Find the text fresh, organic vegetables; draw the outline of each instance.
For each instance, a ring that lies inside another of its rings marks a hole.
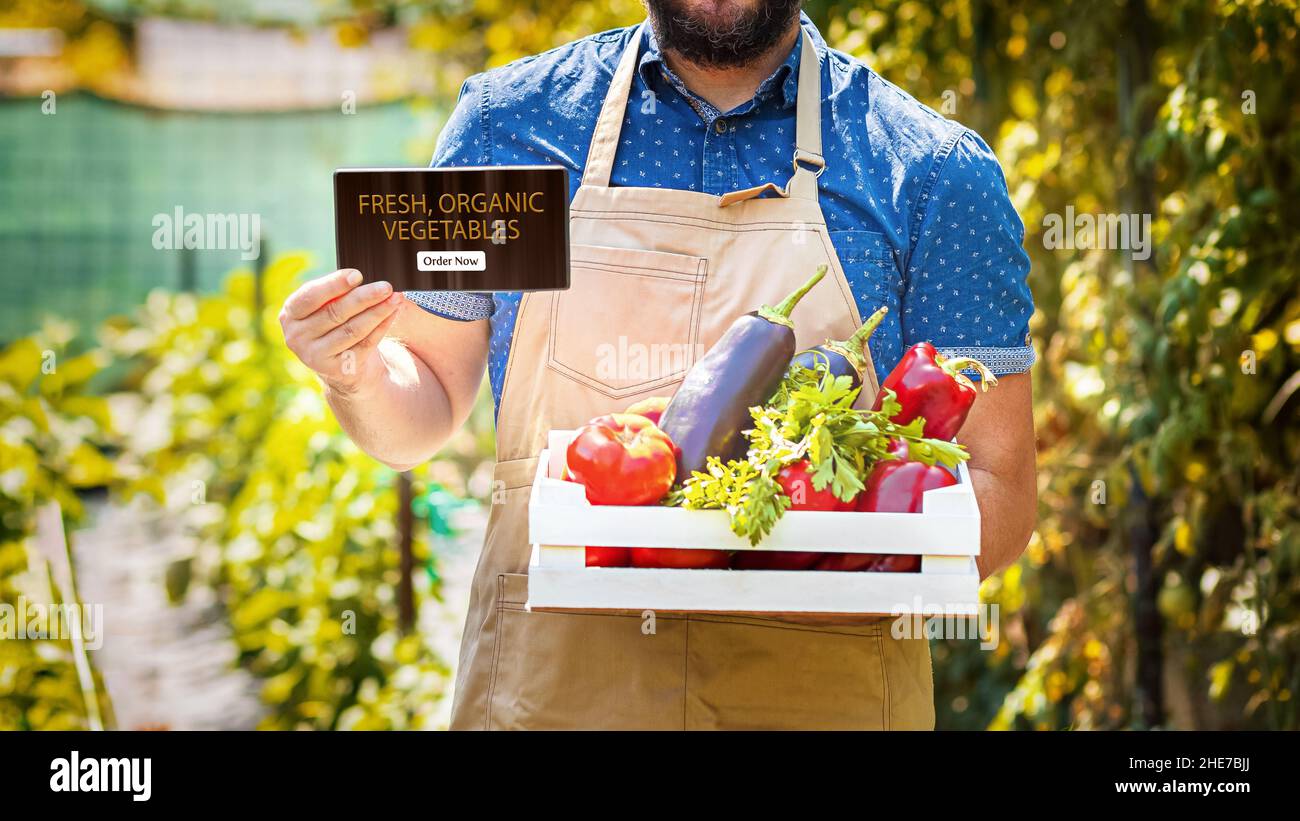
[[[895,393],[900,409],[892,418],[900,424],[906,424],[917,418],[925,418],[924,436],[950,441],[958,433],[977,395],[973,382],[960,371],[970,368],[980,372],[983,390],[997,383],[996,377],[979,361],[966,357],[948,358],[941,354],[928,341],[913,345],[883,383],[881,393],[876,399],[872,410],[881,410],[885,388]]]
[[[764,306],[735,320],[724,334],[688,372],[660,419],[661,426],[679,448],[678,475],[684,478],[706,467],[708,458],[735,459],[744,457],[747,444],[742,432],[751,423],[750,408],[767,402],[779,386],[795,351],[795,335],[790,315],[802,297],[826,275],[827,267],[822,265],[809,280],[774,307]]]
[[[576,431],[566,453],[568,472],[572,479],[585,487],[587,499],[593,504],[612,505],[637,505],[654,504],[663,498],[672,487],[676,473],[673,443],[668,435],[643,416],[632,414],[612,414],[595,418]]]
[[[817,362],[826,362],[830,373],[836,376],[849,376],[853,381],[853,387],[861,387],[866,373],[868,362],[865,352],[867,343],[870,337],[888,313],[888,307],[881,307],[847,340],[840,341],[828,339],[821,344],[796,354],[791,364],[813,370]]]

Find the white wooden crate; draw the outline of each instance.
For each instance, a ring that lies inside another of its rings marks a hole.
[[[925,492],[922,514],[788,511],[757,548],[732,533],[725,512],[662,507],[591,505],[581,484],[560,480],[572,431],[552,431],[538,464],[529,501],[529,538],[533,546],[527,607],[542,610],[652,610],[668,612],[902,614],[975,615],[980,581],[974,558],[980,551],[980,517],[968,470],[963,463],[957,470],[958,484]],[[624,568],[586,568],[585,545],[672,548],[914,554],[923,556],[920,573]]]

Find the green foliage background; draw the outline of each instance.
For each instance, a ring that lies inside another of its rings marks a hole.
[[[1049,729],[1165,726],[1296,729],[1300,663],[1300,424],[1300,257],[1297,99],[1300,20],[1295,3],[1216,0],[1064,0],[1052,3],[962,0],[812,1],[806,6],[831,44],[856,55],[922,101],[981,132],[1002,160],[1033,262],[1035,379],[1040,476],[1040,524],[1021,562],[985,584],[984,597],[1000,608],[1000,644],[987,653],[968,640],[934,642],[939,726]],[[157,295],[136,317],[107,327],[99,355],[129,363],[120,386],[145,402],[171,405],[174,435],[166,446],[140,451],[117,442],[93,395],[59,409],[83,434],[58,444],[25,422],[49,414],[29,397],[66,393],[20,377],[33,347],[20,341],[5,352],[0,446],[22,454],[23,482],[0,482],[4,516],[0,590],[12,595],[33,498],[61,498],[73,518],[76,488],[109,482],[123,492],[165,492],[151,477],[195,476],[224,513],[207,533],[223,550],[208,582],[224,589],[246,664],[265,679],[273,727],[419,726],[445,687],[442,664],[416,636],[400,636],[394,627],[391,475],[377,468],[340,436],[307,376],[286,356],[266,315],[304,264],[289,258],[270,271],[259,303],[248,274],[236,275],[225,293],[203,298]],[[637,2],[475,0],[417,3],[354,0],[347,13],[324,18],[349,43],[395,21],[409,26],[413,43],[440,53],[447,100],[468,73],[641,17]],[[78,695],[56,653],[0,659],[0,721],[10,726],[76,726]],[[1150,213],[1154,243],[1148,261],[1114,251],[1052,250],[1044,246],[1043,219],[1071,207],[1078,213]],[[491,411],[484,409],[452,462],[463,475],[484,452]],[[339,636],[336,619],[345,609],[361,614],[357,636]],[[37,702],[14,684],[23,675],[49,685]],[[103,65],[88,44],[78,54],[87,65]],[[431,581],[421,597],[437,602]]]

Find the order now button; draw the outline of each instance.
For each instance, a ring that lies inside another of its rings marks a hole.
[[[433,271],[485,271],[486,255],[484,251],[423,251],[417,253],[417,269],[422,272]]]

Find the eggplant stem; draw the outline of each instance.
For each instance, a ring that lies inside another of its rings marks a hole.
[[[827,265],[821,265],[808,280],[774,307],[765,306],[759,312],[766,318],[772,320],[777,317],[788,320],[794,308],[805,295],[824,277],[828,270]]]
[[[886,306],[877,309],[849,339],[845,340],[844,344],[851,349],[856,350],[864,349],[868,340],[884,319],[890,309]]]

